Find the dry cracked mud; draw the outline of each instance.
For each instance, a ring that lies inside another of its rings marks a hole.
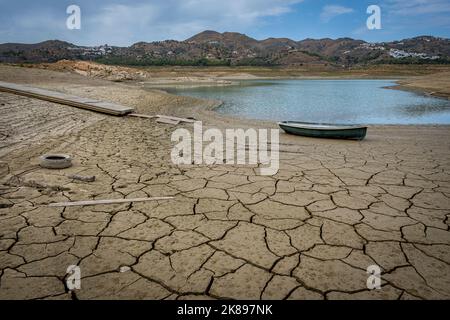
[[[370,128],[368,139],[362,142],[333,141],[281,136],[280,170],[275,176],[259,176],[253,166],[176,166],[170,161],[171,135],[174,127],[159,124],[147,119],[110,117],[55,104],[0,93],[0,142],[0,299],[192,299],[196,298],[233,299],[450,299],[450,129],[446,127],[384,127]],[[165,201],[61,208],[47,207],[51,202],[100,199],[150,197],[174,196],[173,200]],[[38,167],[37,156],[50,151],[73,155],[74,167],[62,170],[49,170]],[[65,284],[69,264],[81,267],[81,290],[69,291]],[[382,270],[382,289],[367,290],[368,265],[379,265]],[[70,174],[96,175],[96,182],[88,183],[69,179]]]

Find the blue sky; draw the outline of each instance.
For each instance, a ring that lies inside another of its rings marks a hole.
[[[13,0],[8,1],[0,0],[0,43],[9,42],[33,43],[51,39],[59,39],[82,45],[92,45],[105,44],[125,46],[140,41],[150,41],[170,39],[183,40],[203,30],[231,31],[244,33],[257,39],[264,39],[270,37],[286,37],[296,40],[307,38],[327,38],[350,37],[373,42],[396,40],[421,35],[430,35],[450,38],[450,0],[339,0],[335,1],[323,0],[127,0],[96,1],[88,0],[45,0],[35,1]],[[366,12],[368,5],[379,5],[381,9],[382,30],[369,30],[365,27],[368,16]],[[78,5],[81,9],[81,30],[66,29],[66,8],[72,4]]]

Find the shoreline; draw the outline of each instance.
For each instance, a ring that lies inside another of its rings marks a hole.
[[[173,88],[176,89],[180,87],[196,88],[213,87],[220,87],[239,86],[241,82],[260,81],[301,80],[344,80],[384,80],[395,81],[396,85],[388,87],[382,87],[386,89],[407,91],[416,93],[422,95],[437,98],[441,98],[450,100],[450,93],[437,95],[436,92],[428,92],[427,90],[418,88],[409,88],[401,83],[409,78],[406,76],[376,77],[361,77],[347,76],[343,77],[339,76],[307,76],[285,77],[257,77],[246,79],[230,77],[225,78],[230,81],[226,83],[220,83],[212,81],[197,81],[185,82],[169,81],[165,82],[141,81],[134,81],[130,83],[136,84],[144,89],[159,90],[172,95],[183,96],[176,93],[171,93],[165,89]],[[220,103],[212,108],[214,109],[219,107],[225,102],[220,100]],[[265,121],[258,119],[252,119],[256,121]],[[207,100],[209,99],[201,98]]]
[[[440,96],[450,97],[450,88],[446,79],[450,77],[450,65],[377,65],[347,69],[337,69],[333,70],[302,67],[291,68],[287,67],[187,67],[180,66],[156,67],[132,67],[113,65],[103,65],[95,62],[62,60],[55,63],[31,64],[26,66],[2,64],[6,66],[32,70],[44,70],[66,72],[83,75],[89,78],[103,79],[121,83],[138,82],[153,84],[160,86],[176,84],[181,85],[205,86],[216,85],[231,85],[235,82],[250,80],[287,80],[302,79],[306,80],[373,79],[397,80],[399,85],[429,92],[438,92]],[[410,82],[417,82],[417,79],[431,83],[436,82],[435,76],[440,77],[445,87],[444,93],[432,88],[428,90],[426,82],[414,87]]]
[[[236,115],[226,114],[220,113],[215,110],[224,104],[225,102],[221,100],[214,100],[203,98],[195,98],[207,101],[208,105],[204,110],[213,111],[216,117],[225,118],[236,121],[243,121],[246,123],[253,121],[256,123],[263,124],[273,123],[276,125],[279,121],[250,118],[240,118]],[[405,80],[403,80],[396,77],[391,79],[385,78],[381,79],[364,79],[367,80],[395,80],[396,85],[384,87],[381,88],[392,90],[396,90],[412,92],[423,96],[432,97],[438,99],[450,100],[450,95],[435,95],[425,91],[425,89],[414,88],[410,88],[400,83]],[[413,126],[422,126],[426,127],[443,126],[443,127],[450,126],[450,123],[446,124],[433,123],[415,124],[414,123],[406,124],[399,123],[397,124],[364,124],[368,127],[378,127]],[[306,78],[262,78],[243,80],[239,80],[242,82],[260,80],[335,80],[363,80],[359,78],[340,79],[342,78],[312,78],[308,77]],[[165,89],[173,88],[177,89],[178,85],[173,85],[169,85],[158,87],[149,86],[141,88],[144,90],[148,89],[151,90],[156,89],[171,95],[175,95],[181,97],[188,97],[167,91]],[[205,85],[195,83],[191,83],[188,87],[197,88],[201,88]],[[232,84],[222,85],[216,85],[212,84],[206,86],[208,87],[227,86],[240,85],[232,82]]]
[[[450,93],[442,93],[431,91],[429,91],[423,88],[419,88],[409,87],[406,84],[402,83],[402,80],[398,80],[396,86],[391,87],[387,87],[386,89],[399,90],[411,92],[419,94],[425,96],[440,99],[450,100]]]

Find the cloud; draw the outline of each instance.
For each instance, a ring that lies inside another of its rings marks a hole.
[[[142,41],[172,39],[183,40],[199,32],[209,29],[221,31],[238,31],[245,30],[257,24],[265,17],[278,16],[290,12],[292,5],[303,1],[301,0],[217,0],[153,0],[150,4],[146,3],[136,4],[107,5],[89,20],[89,24],[95,25],[95,31],[91,33],[89,43],[97,39],[105,39],[111,43],[121,44]],[[112,28],[117,30],[111,35]]]
[[[410,32],[415,31],[416,34],[431,34],[429,30],[435,30],[434,34],[445,36],[450,28],[450,20],[448,17],[450,13],[450,1],[446,0],[385,0],[381,3],[382,15],[384,25],[390,29],[400,32],[403,30]]]
[[[355,11],[351,8],[346,7],[337,5],[326,5],[328,6],[324,6],[320,15],[321,20],[325,22],[328,22],[335,17],[339,16],[340,15],[346,14],[354,12]]]
[[[448,17],[450,10],[450,2],[447,0],[383,0],[378,3],[380,4],[383,30],[368,30],[365,24],[352,30],[352,34],[357,37],[362,37],[367,41],[376,41],[374,42],[397,40],[423,35],[434,35],[448,38],[448,33],[450,29],[450,20]]]
[[[199,32],[209,29],[220,31],[234,31],[245,32],[263,23],[265,18],[283,15],[292,11],[294,5],[303,2],[303,0],[156,0],[119,0],[100,2],[94,4],[88,0],[76,0],[81,9],[81,30],[69,31],[64,28],[67,16],[64,4],[57,4],[50,0],[43,0],[40,4],[41,9],[39,12],[32,10],[25,14],[21,9],[21,5],[5,1],[5,7],[0,14],[0,29],[4,29],[3,24],[13,30],[18,41],[22,41],[31,35],[35,39],[62,38],[78,44],[92,45],[102,43],[106,43],[114,45],[129,45],[138,41],[149,41],[169,39],[183,40]],[[1,22],[7,15],[11,17],[8,22]],[[57,21],[59,25],[56,29],[53,21]],[[11,39],[15,35],[10,33]],[[25,0],[16,0],[20,2]]]
[[[450,13],[450,2],[447,0],[386,0],[384,3],[384,7],[392,14],[397,15],[410,16],[414,16],[428,14],[433,14]]]

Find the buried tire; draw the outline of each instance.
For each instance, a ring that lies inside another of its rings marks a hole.
[[[69,155],[61,154],[47,154],[40,157],[40,166],[44,168],[53,169],[62,169],[70,167],[72,164],[72,160],[70,156]]]

